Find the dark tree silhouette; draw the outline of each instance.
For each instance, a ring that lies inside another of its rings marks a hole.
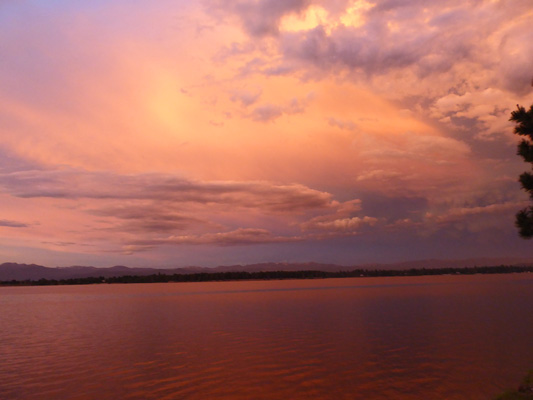
[[[525,162],[533,164],[533,104],[528,111],[523,107],[517,104],[517,109],[511,113],[510,121],[516,122],[514,133],[523,137],[518,146],[517,154],[521,156]],[[520,210],[517,214],[515,223],[519,231],[520,236],[524,238],[533,238],[533,205]],[[518,177],[522,187],[529,194],[532,201],[533,199],[533,174],[530,172],[525,172]]]

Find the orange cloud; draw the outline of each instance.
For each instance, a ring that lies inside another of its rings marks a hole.
[[[507,216],[522,199],[512,183],[523,166],[513,159],[514,145],[507,117],[515,102],[528,102],[531,67],[531,10],[520,0],[504,8],[499,2],[441,2],[421,7],[418,1],[388,2],[300,0],[251,2],[239,0],[208,2],[164,2],[138,5],[116,0],[102,6],[105,13],[84,4],[53,8],[45,14],[33,2],[13,5],[13,15],[0,28],[3,61],[0,67],[0,186],[0,236],[9,245],[69,252],[141,252],[157,258],[159,247],[290,243],[405,229],[440,230],[487,213]],[[405,210],[401,205],[377,207],[372,204],[394,204],[391,199],[405,200]],[[493,228],[476,222],[477,230]]]

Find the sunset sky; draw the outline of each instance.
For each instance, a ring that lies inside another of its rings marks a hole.
[[[114,0],[0,0],[0,260],[48,265],[208,266],[274,261],[352,264],[434,258],[463,258],[485,256],[533,256],[533,242],[518,238],[513,215],[530,202],[516,180],[519,174],[531,167],[516,156],[517,139],[508,120],[517,103],[528,107],[533,101],[533,5],[531,0],[445,0],[434,2],[415,0],[196,0],[150,1]]]

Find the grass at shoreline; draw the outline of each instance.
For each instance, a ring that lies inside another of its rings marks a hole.
[[[533,400],[533,370],[530,370],[527,375],[523,379],[521,384],[517,390],[507,391],[498,396],[493,400]]]

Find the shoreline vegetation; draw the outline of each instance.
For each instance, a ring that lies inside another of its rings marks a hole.
[[[315,270],[289,271],[270,271],[248,272],[244,271],[236,272],[206,272],[186,274],[171,274],[157,273],[149,275],[127,275],[111,277],[100,276],[92,277],[61,279],[16,280],[0,281],[0,286],[34,286],[67,285],[105,284],[122,283],[156,283],[179,282],[204,282],[227,281],[262,280],[314,279],[343,278],[388,277],[427,276],[440,275],[460,275],[493,274],[528,273],[533,272],[533,266],[509,266],[502,265],[496,266],[455,268],[417,268],[401,270],[371,269],[356,269],[349,271],[330,272]]]
[[[533,400],[533,370],[530,370],[527,375],[523,378],[522,382],[517,390],[510,390],[503,393],[493,400]]]

